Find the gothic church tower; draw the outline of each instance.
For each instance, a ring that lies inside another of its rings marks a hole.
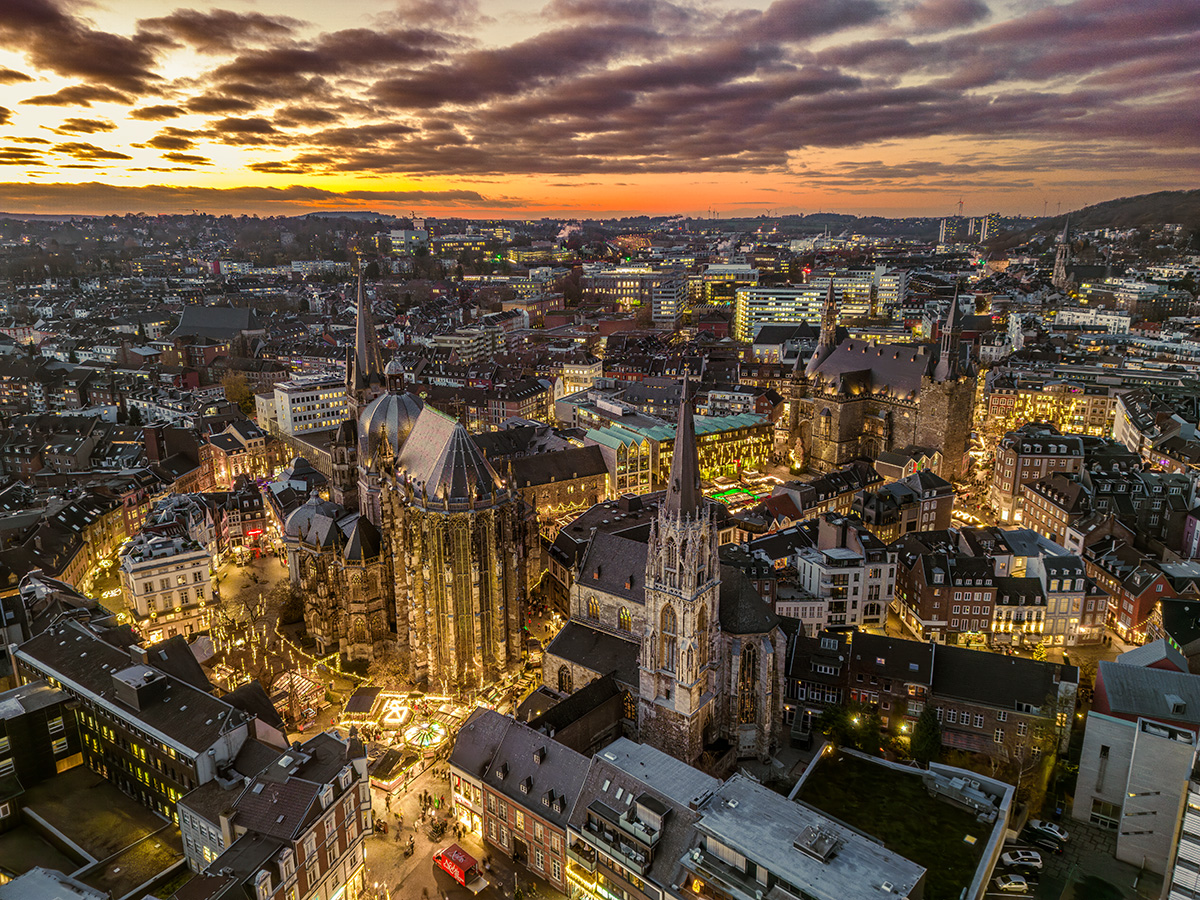
[[[666,495],[650,533],[645,576],[645,628],[640,655],[639,731],[641,739],[693,765],[697,763],[706,745],[716,737],[719,723],[715,722],[718,663],[716,649],[720,628],[718,607],[720,579],[717,529],[701,489],[697,446],[692,411],[685,380]]]
[[[338,430],[330,446],[332,461],[331,495],[334,501],[351,510],[359,506],[357,435],[359,419],[364,409],[376,398],[384,393],[384,374],[378,342],[369,302],[365,295],[360,261],[357,298],[356,341],[354,349],[347,351],[346,376],[347,417]]]

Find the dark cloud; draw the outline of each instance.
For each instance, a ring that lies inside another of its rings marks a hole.
[[[133,110],[129,113],[130,118],[138,120],[151,121],[159,121],[177,117],[184,114],[185,110],[178,106],[170,104],[157,104]]]
[[[222,95],[204,95],[191,98],[186,103],[187,111],[208,114],[225,114],[235,112],[248,112],[253,110],[257,107],[256,103],[244,99]]]
[[[276,133],[275,129],[269,120],[259,117],[226,117],[211,124],[216,132],[226,134],[250,134],[259,135]]]
[[[8,139],[18,143],[41,144],[48,144],[53,143],[45,138],[38,137],[13,137]]]
[[[23,54],[35,66],[64,76],[86,79],[89,83],[108,86],[123,92],[142,93],[160,80],[154,70],[158,51],[163,45],[161,40],[142,33],[129,37],[96,30],[69,12],[65,6],[50,0],[5,0],[0,6],[0,46]]]
[[[53,131],[60,134],[92,134],[113,131],[117,127],[114,122],[104,119],[80,118],[73,117],[65,120]]]
[[[247,169],[262,174],[312,174],[315,170],[302,163],[296,162],[265,161],[248,164]]]
[[[115,161],[132,159],[130,155],[99,147],[93,144],[85,142],[66,142],[54,145],[51,149],[56,152],[66,154],[78,160],[96,161],[111,160]]]
[[[449,207],[492,209],[511,208],[526,205],[523,200],[512,198],[491,198],[469,189],[440,190],[380,191],[359,190],[342,193],[313,187],[296,185],[281,188],[246,186],[227,189],[165,185],[135,187],[93,182],[82,184],[10,182],[0,184],[0,208],[30,212],[74,212],[78,214],[105,214],[141,211],[156,213],[186,212],[197,208],[216,213],[300,214],[314,210],[340,207],[406,211],[415,203],[433,203]]]
[[[338,113],[332,110],[319,108],[309,108],[298,106],[287,106],[276,111],[273,121],[278,127],[288,127],[322,125],[338,121],[340,117]]]
[[[495,22],[493,18],[481,13],[479,0],[402,0],[397,5],[394,17],[398,21],[419,24],[432,24],[468,28],[474,25]]]
[[[184,42],[205,53],[223,53],[240,46],[258,41],[275,39],[290,35],[302,24],[299,20],[284,16],[270,16],[259,13],[241,13],[228,10],[199,11],[194,9],[179,9],[167,16],[143,20],[138,24],[147,32],[160,33]]]
[[[377,100],[399,107],[431,108],[449,104],[477,104],[493,98],[530,90],[556,79],[585,73],[592,67],[634,51],[644,51],[662,44],[664,39],[646,25],[601,23],[593,26],[556,29],[504,48],[466,51],[451,63],[431,65],[408,74],[380,80],[374,85],[373,94]]]
[[[187,150],[192,148],[195,143],[196,135],[190,131],[173,127],[167,127],[144,143],[135,146],[174,151]]]
[[[0,165],[45,165],[39,151],[16,147],[0,147]]]
[[[36,96],[20,101],[24,104],[46,106],[69,106],[90,107],[93,102],[107,102],[129,104],[133,102],[130,96],[108,87],[82,84],[65,87],[54,93]]]
[[[201,155],[176,152],[170,152],[162,154],[163,158],[173,162],[194,165],[212,165],[211,159]]]
[[[793,173],[811,151],[926,141],[957,148],[940,160],[920,153],[897,169],[833,167],[819,176],[871,188],[890,179],[914,184],[1006,178],[1013,185],[1038,168],[1010,153],[1003,171],[966,158],[977,144],[990,142],[1056,148],[1067,143],[1137,160],[1149,141],[1153,157],[1174,170],[1200,174],[1200,162],[1181,163],[1200,138],[1200,4],[1193,0],[1072,0],[1004,5],[982,0],[772,0],[726,12],[704,0],[550,0],[521,39],[490,47],[464,35],[480,15],[477,0],[410,0],[371,27],[314,34],[284,17],[189,8],[143,22],[129,39],[145,52],[121,63],[144,71],[124,82],[110,73],[26,102],[51,106],[141,101],[129,118],[156,122],[191,113],[207,120],[194,131],[165,128],[142,146],[167,152],[189,167],[214,143],[264,150],[248,170],[270,175],[456,176],[478,179],[542,174],[606,180],[633,173]],[[13,0],[27,31],[47,34],[54,26],[103,44],[64,0]],[[170,45],[212,53],[193,74],[170,83],[157,80],[152,63]],[[15,19],[0,6],[0,38]]]
[[[0,67],[0,84],[8,84],[30,82],[34,80],[31,76],[10,68]]]
[[[908,14],[917,28],[928,31],[964,27],[978,23],[990,15],[989,7],[981,0],[922,0],[909,10]]]
[[[10,121],[13,114],[12,110],[5,107],[0,107],[0,125],[5,125]]]

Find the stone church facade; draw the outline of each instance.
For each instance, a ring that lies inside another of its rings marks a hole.
[[[536,527],[516,490],[510,490],[479,452],[463,426],[400,389],[400,378],[389,378],[382,368],[369,308],[360,281],[356,343],[347,365],[347,388],[351,417],[339,428],[331,445],[333,472],[330,502],[315,497],[287,518],[284,530],[292,580],[304,593],[306,627],[324,653],[339,652],[350,658],[369,661],[398,654],[412,682],[436,693],[460,694],[484,688],[519,663],[521,655],[521,607],[526,590],[528,541],[536,538]]]
[[[568,694],[609,673],[626,692],[626,728],[637,738],[691,764],[713,771],[729,769],[737,758],[767,758],[781,745],[785,639],[777,618],[739,569],[721,566],[711,504],[701,495],[698,456],[690,403],[685,399],[681,406],[670,476],[646,542],[598,531],[593,537],[572,588],[570,620],[546,649],[543,658],[543,684],[559,694]]]
[[[942,329],[940,346],[917,344],[877,344],[838,336],[832,292],[826,298],[818,346],[802,374],[797,372],[792,382],[791,427],[795,462],[819,472],[835,471],[856,459],[877,457],[880,453],[914,446],[939,451],[943,457],[943,476],[952,481],[965,475],[977,381],[960,342],[961,322],[956,294]]]

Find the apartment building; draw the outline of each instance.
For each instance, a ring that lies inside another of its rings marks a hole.
[[[939,642],[984,643],[989,639],[994,612],[996,584],[992,561],[986,558],[968,557],[946,552],[916,553],[899,552],[897,556],[895,597],[901,618],[912,633],[923,639]]]
[[[211,577],[211,554],[208,548],[182,533],[166,534],[142,531],[122,548],[119,568],[122,592],[132,615],[134,627],[152,643],[178,634],[186,636],[206,630],[209,625],[214,598]]]
[[[790,323],[820,324],[823,304],[827,293],[827,287],[821,288],[814,285],[782,285],[778,286],[748,286],[738,288],[735,295],[734,334],[737,340],[744,342],[755,341],[760,331],[766,326]]]
[[[449,773],[455,817],[491,845],[546,880],[559,890],[566,892],[566,824],[587,772],[588,758],[536,730],[491,710],[477,710],[459,732],[450,758]]]
[[[179,802],[180,826],[188,865],[199,873],[187,886],[187,900],[230,900],[249,896],[259,900],[321,900],[362,897],[366,889],[364,840],[373,830],[369,779],[362,744],[356,737],[344,742],[327,731],[283,750],[258,744],[254,753],[245,755],[262,767],[253,777],[231,769],[228,787],[214,781],[190,793]]]
[[[821,628],[830,626],[883,627],[895,589],[896,565],[885,544],[877,538],[855,517],[825,513],[819,521],[816,546],[797,548],[790,561],[796,570],[795,582],[812,600],[797,603],[820,606],[820,622],[805,621],[806,630],[814,624]]]
[[[1075,474],[1081,471],[1083,464],[1083,445],[1079,435],[1063,435],[1055,427],[1042,424],[1030,424],[1006,434],[997,446],[992,481],[989,490],[989,502],[1003,523],[1018,523],[1023,521],[1022,488],[1054,474]]]
[[[885,543],[891,543],[905,534],[917,531],[943,530],[951,527],[955,495],[952,484],[931,471],[922,470],[880,487],[873,491],[863,491],[855,495],[852,508],[874,535]]]

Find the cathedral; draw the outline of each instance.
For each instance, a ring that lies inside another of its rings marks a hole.
[[[712,770],[728,769],[737,758],[767,758],[780,746],[786,641],[776,616],[739,569],[721,566],[711,502],[702,496],[692,408],[684,390],[668,483],[645,541],[599,531],[593,535],[572,588],[570,620],[546,648],[543,659],[543,686],[566,695],[609,673],[626,694],[626,726],[637,738],[693,765]]]
[[[836,308],[831,287],[824,303],[818,344],[802,373],[797,371],[793,380],[790,423],[796,464],[827,473],[858,459],[874,459],[884,452],[913,446],[942,452],[942,476],[952,481],[965,475],[977,382],[963,343],[957,290],[940,333],[940,344],[879,344],[850,338],[836,327]]]
[[[355,346],[347,361],[348,417],[332,440],[333,473],[330,502],[312,498],[288,517],[284,531],[292,580],[305,594],[305,625],[323,653],[338,652],[353,660],[371,660],[399,653],[412,682],[436,693],[459,694],[482,688],[521,660],[520,605],[525,592],[528,521],[518,493],[509,489],[476,448],[464,426],[402,390],[400,376],[384,371],[369,308],[360,280]]]

